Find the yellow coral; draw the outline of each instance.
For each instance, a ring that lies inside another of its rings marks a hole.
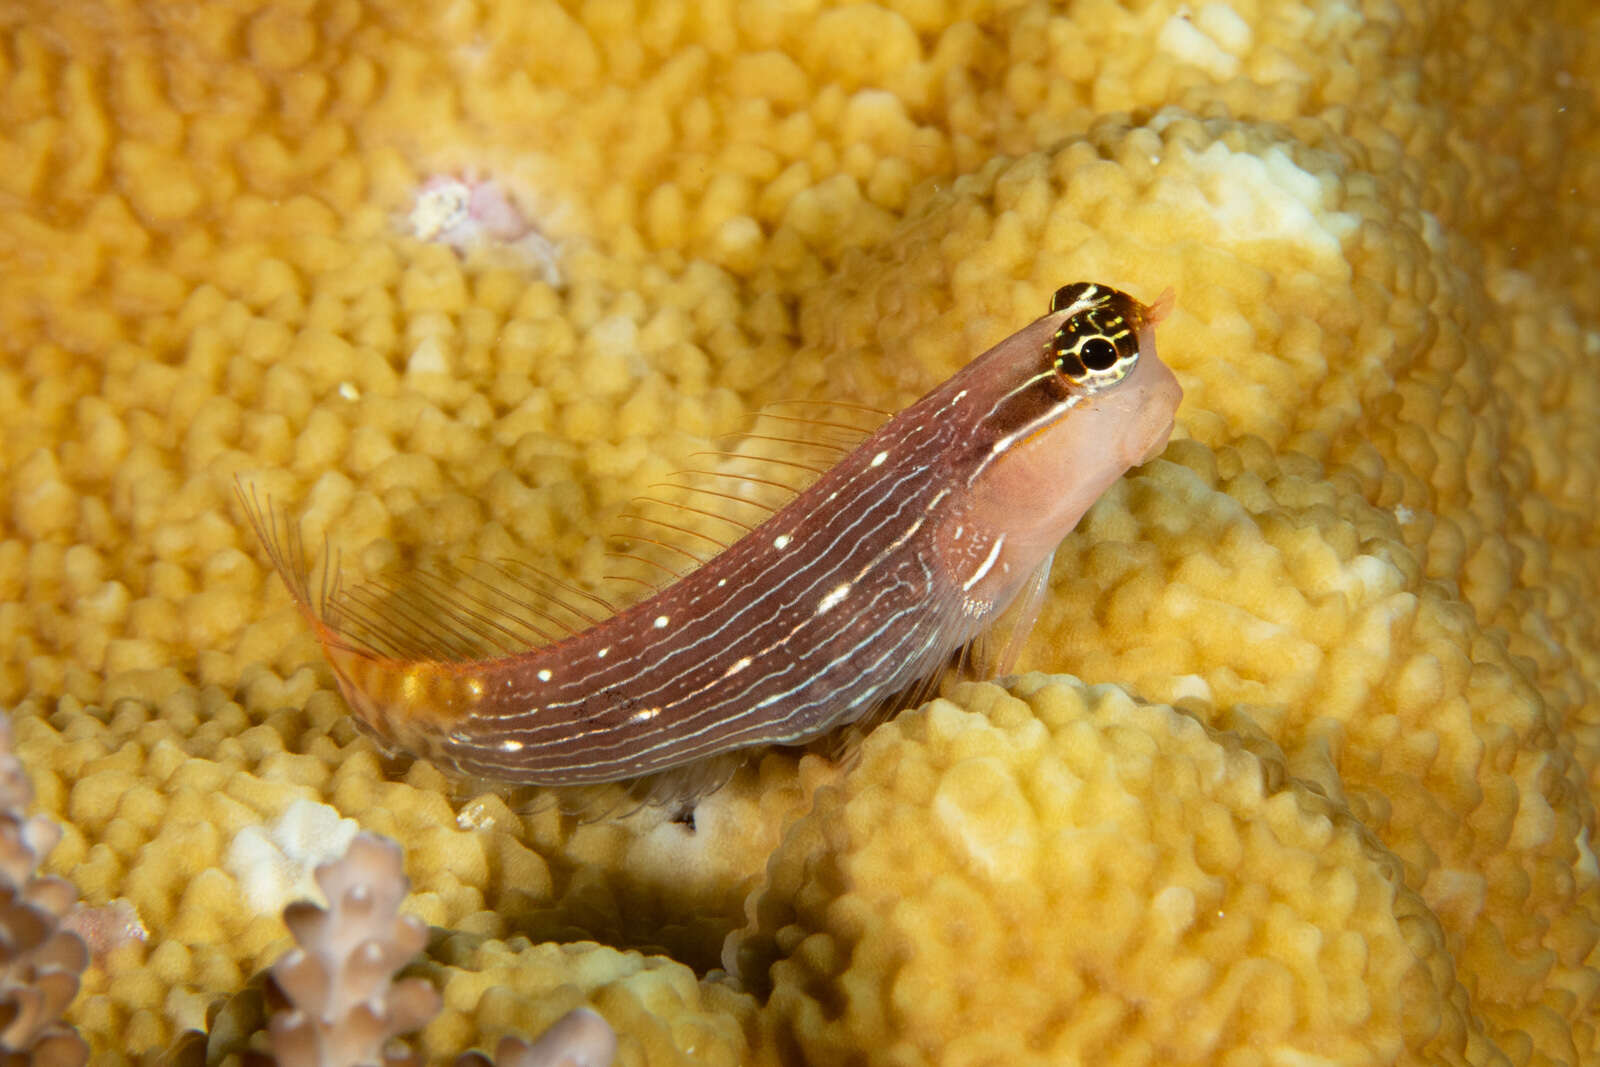
[[[773,856],[766,886],[751,903],[753,926],[730,947],[738,971],[771,990],[770,1015],[810,1062],[945,1063],[1210,1062],[1249,1048],[1266,1063],[1315,1056],[1334,1062],[1490,1062],[1494,1057],[1466,1006],[1436,921],[1401,879],[1401,865],[1340,807],[1288,775],[1280,759],[1253,755],[1236,737],[1211,735],[1193,719],[1163,706],[1139,706],[1113,686],[1090,689],[1033,675],[1015,685],[1021,701],[992,686],[975,687],[899,717],[867,741],[861,765],[841,788],[825,790]]]
[[[162,1046],[264,966],[287,939],[276,915],[247,913],[222,857],[236,836],[315,800],[405,845],[413,912],[463,938],[442,964],[447,1010],[427,1033],[436,1058],[514,1027],[532,1033],[586,998],[619,1029],[621,1062],[760,1061],[801,1049],[849,1060],[1029,1058],[1057,1049],[1246,1062],[1271,1047],[1326,1056],[1576,1063],[1600,1057],[1600,877],[1591,847],[1600,764],[1596,376],[1600,26],[1587,3],[1000,5],[236,2],[139,5],[13,0],[0,24],[0,689],[42,809],[66,825],[48,864],[98,905],[125,898],[152,935],[94,962],[71,1014],[106,1064]],[[1054,286],[1083,277],[1179,298],[1160,343],[1188,391],[1173,447],[1111,492],[1063,547],[1029,661],[1167,705],[1132,706],[1111,690],[1020,687],[1021,702],[978,689],[891,726],[853,770],[770,754],[701,806],[693,830],[656,814],[587,826],[458,792],[433,768],[392,763],[354,734],[303,625],[263,568],[230,500],[233,475],[249,472],[369,571],[414,551],[541,558],[586,580],[599,575],[599,521],[766,398],[826,395],[898,404],[1039,312]],[[462,220],[416,228],[417,199],[435,178],[487,189],[482,240],[434,242]],[[766,1004],[706,976],[754,889],[753,921],[737,940]],[[536,943],[599,938],[673,960]],[[1061,811],[1039,803],[1069,772],[1085,785]],[[863,832],[880,825],[916,831],[916,852]],[[1127,1011],[1180,1004],[1206,1027]],[[1126,850],[1081,829],[1115,823]],[[1059,856],[1059,831],[1097,862]]]

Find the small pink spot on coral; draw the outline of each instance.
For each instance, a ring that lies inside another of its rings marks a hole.
[[[452,176],[435,176],[422,184],[407,220],[410,230],[418,239],[446,244],[460,252],[487,245],[503,246],[519,254],[530,266],[537,268],[550,285],[560,284],[557,246],[536,229],[500,184],[492,180]]]
[[[80,935],[95,960],[101,960],[114,949],[131,942],[145,942],[148,938],[148,933],[132,904],[124,899],[117,899],[103,906],[78,908],[64,919],[62,926]]]

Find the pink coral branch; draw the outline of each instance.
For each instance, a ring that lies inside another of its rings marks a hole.
[[[423,979],[394,980],[394,974],[421,950],[427,940],[427,928],[417,917],[400,915],[398,909],[409,889],[399,845],[375,834],[357,834],[343,858],[318,867],[314,877],[329,901],[326,908],[304,901],[287,906],[283,917],[297,944],[272,966],[272,978],[292,1007],[273,1016],[269,1024],[270,1042],[279,1067],[394,1067],[421,1061],[393,1039],[423,1026],[440,1008],[440,995]]]
[[[537,1041],[531,1043],[513,1036],[502,1037],[498,1044],[492,1067],[610,1067],[617,1049],[617,1037],[609,1023],[597,1013],[581,1006],[565,1014],[547,1029]],[[490,1061],[480,1053],[466,1053],[457,1059],[455,1067],[491,1067]]]
[[[19,761],[12,755],[10,721],[0,714],[0,1063],[27,1063],[50,1067],[80,1067],[88,1058],[87,1044],[60,1017],[76,994],[89,953],[83,940],[61,923],[78,901],[75,887],[61,878],[37,876],[38,864],[60,838],[60,828],[44,816],[25,816],[33,794]]]

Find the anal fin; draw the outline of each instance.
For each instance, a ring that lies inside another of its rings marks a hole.
[[[1029,576],[1015,598],[988,629],[972,641],[965,651],[958,670],[961,680],[986,680],[1012,673],[1033,630],[1049,591],[1049,582],[1054,556],[1053,550],[1039,564]]]

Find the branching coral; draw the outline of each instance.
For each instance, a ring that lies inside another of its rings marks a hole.
[[[22,768],[12,751],[10,721],[0,715],[0,1064],[37,1064],[41,1067],[78,1067],[88,1059],[88,1046],[61,1018],[78,990],[80,974],[88,961],[88,951],[82,939],[61,924],[78,900],[75,888],[63,879],[37,875],[38,865],[59,840],[60,830],[49,818],[24,814],[33,797]]]
[[[269,1023],[271,1045],[278,1067],[401,1067],[421,1063],[420,1057],[390,1044],[395,1037],[418,1029],[439,1010],[439,994],[421,977],[394,981],[394,974],[420,952],[427,940],[427,926],[417,918],[397,912],[410,886],[403,872],[401,849],[393,842],[371,834],[357,834],[342,858],[318,867],[315,878],[329,902],[326,908],[305,900],[286,906],[283,918],[297,944],[271,967],[272,982],[290,1004],[289,1010],[273,1013]]]

